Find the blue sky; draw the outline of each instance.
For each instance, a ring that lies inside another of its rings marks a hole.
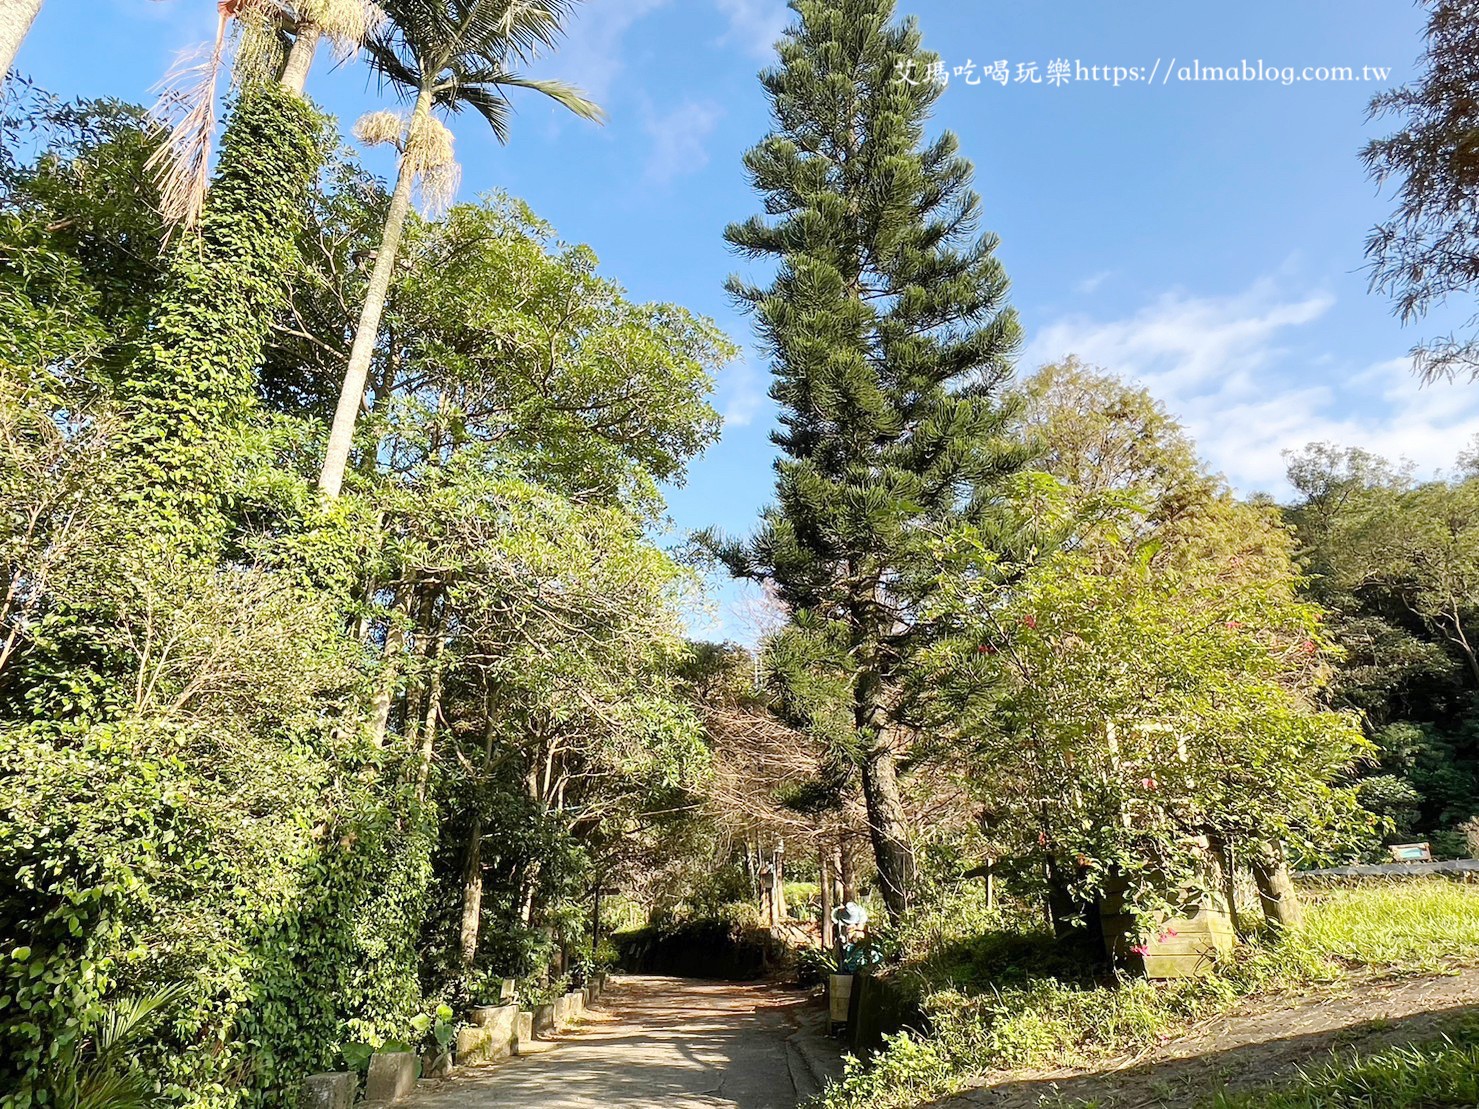
[[[1191,428],[1207,460],[1242,490],[1282,492],[1283,451],[1322,438],[1410,458],[1425,472],[1447,465],[1479,428],[1479,384],[1419,388],[1405,356],[1419,332],[1399,328],[1385,302],[1365,291],[1363,237],[1391,206],[1364,177],[1356,152],[1380,127],[1365,123],[1365,104],[1377,89],[1409,78],[1420,51],[1421,10],[1403,0],[1250,0],[1221,6],[1169,0],[1042,0],[1032,3],[918,0],[905,3],[949,68],[1009,62],[1007,85],[952,76],[935,122],[956,131],[976,167],[988,226],[997,232],[1028,338],[1022,368],[1073,353],[1145,383]],[[476,116],[455,120],[465,197],[498,188],[525,198],[569,240],[591,243],[612,275],[640,299],[675,301],[716,318],[748,352],[723,374],[718,392],[726,433],[669,500],[676,527],[748,531],[772,487],[767,367],[721,285],[740,264],[722,244],[723,225],[759,210],[740,173],[739,156],[767,130],[767,107],[755,78],[788,14],[780,0],[588,0],[567,44],[540,69],[586,87],[610,113],[604,128],[581,123],[532,98],[523,101],[510,147],[498,147]],[[210,35],[216,6],[207,0],[48,0],[17,65],[59,94],[145,98],[176,52]],[[1240,66],[1245,59],[1255,67],[1387,67],[1387,81],[1214,83],[1179,80],[1190,65]],[[362,64],[332,68],[323,58],[308,91],[347,124],[380,101]],[[1056,59],[1093,66],[1156,68],[1156,82],[1017,82],[1018,66],[1036,62],[1041,77]],[[732,586],[718,589],[712,633],[748,638]]]

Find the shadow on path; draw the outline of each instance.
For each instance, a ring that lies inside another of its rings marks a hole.
[[[807,994],[766,985],[734,984],[642,976],[612,978],[610,988],[580,1027],[559,1037],[552,1050],[490,1066],[465,1068],[444,1081],[422,1084],[406,1109],[559,1109],[723,1106],[744,1109],[792,1109],[799,1099],[788,1060],[787,1038],[811,1034],[809,1012],[817,1005]]]

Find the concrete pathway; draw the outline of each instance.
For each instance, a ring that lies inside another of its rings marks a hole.
[[[789,1109],[819,1089],[824,1076],[841,1072],[836,1043],[824,1037],[825,1013],[808,993],[763,985],[721,983],[643,976],[612,978],[607,992],[578,1028],[560,1036],[548,1051],[494,1065],[461,1069],[449,1079],[422,1084],[405,1109],[606,1109],[730,1107],[741,1109]]]

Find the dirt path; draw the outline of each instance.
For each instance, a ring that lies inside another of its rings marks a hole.
[[[471,1067],[444,1081],[423,1084],[404,1109],[606,1109],[732,1107],[743,1109],[790,1109],[815,1086],[815,1050],[827,1050],[819,1029],[825,1015],[808,995],[764,985],[742,985],[639,976],[619,977],[579,1029],[560,1036],[548,1051],[486,1067]]]
[[[1348,988],[1335,996],[1278,998],[1203,1022],[1187,1034],[1140,1056],[1111,1061],[1097,1069],[999,1073],[990,1077],[983,1087],[936,1104],[953,1109],[975,1106],[1009,1109],[1091,1103],[1103,1109],[1140,1109],[1153,1106],[1190,1108],[1203,1103],[1214,1090],[1243,1088],[1290,1079],[1299,1067],[1323,1062],[1334,1049],[1353,1048],[1364,1054],[1392,1046],[1433,1038],[1445,1022],[1479,1008],[1479,968],[1468,968],[1451,977],[1410,979],[1370,977],[1349,979]]]

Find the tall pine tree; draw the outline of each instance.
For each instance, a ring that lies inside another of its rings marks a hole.
[[[997,238],[978,233],[980,201],[971,188],[973,170],[950,133],[926,143],[923,128],[942,89],[925,77],[935,56],[925,51],[914,19],[894,23],[894,0],[792,0],[797,19],[779,43],[780,65],[760,74],[773,106],[774,129],[744,160],[767,214],[729,227],[725,237],[743,255],[776,263],[775,279],[765,289],[731,278],[730,290],[753,311],[773,364],[772,396],[781,407],[777,494],[753,540],[722,552],[732,571],[774,583],[800,623],[823,633],[845,675],[855,736],[849,746],[861,780],[884,900],[895,916],[907,906],[917,876],[899,775],[919,722],[909,680],[911,661],[937,630],[922,615],[937,576],[930,542],[956,521],[988,512],[994,487],[1025,460],[1004,432],[1005,415],[997,398],[1020,342],[1017,316],[1006,304],[1008,280],[994,254]]]

